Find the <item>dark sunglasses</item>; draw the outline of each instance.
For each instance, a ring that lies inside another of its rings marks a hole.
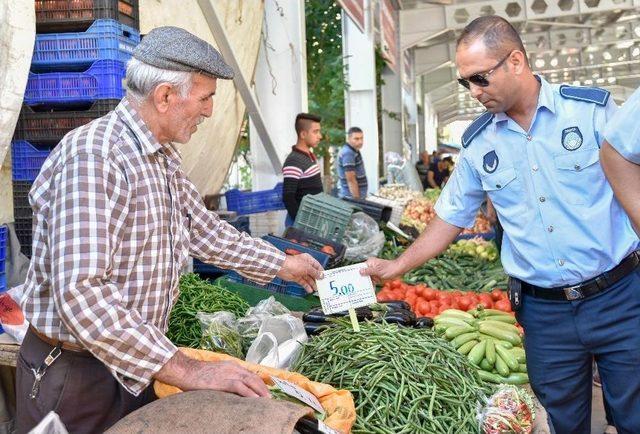
[[[489,87],[490,83],[487,78],[500,67],[510,56],[512,52],[511,52],[497,63],[492,69],[485,73],[479,74],[481,73],[474,74],[466,79],[462,78],[457,79],[458,83],[463,86],[467,89],[470,89],[470,82],[477,86],[484,87]]]

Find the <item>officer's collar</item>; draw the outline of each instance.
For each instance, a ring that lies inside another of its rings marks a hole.
[[[541,84],[536,112],[542,107],[544,107],[554,114],[556,110],[555,107],[555,102],[553,94],[553,90],[550,84],[542,77],[538,75],[534,75],[535,79]],[[502,112],[496,114],[494,118],[495,123],[503,121],[508,121],[510,118],[506,113]]]

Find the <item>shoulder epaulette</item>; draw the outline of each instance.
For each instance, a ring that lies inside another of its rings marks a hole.
[[[594,103],[601,106],[605,106],[610,96],[610,92],[604,89],[595,87],[585,87],[577,86],[561,85],[559,88],[559,92],[562,97],[575,100]]]
[[[462,136],[462,145],[464,148],[468,147],[471,142],[492,120],[494,116],[493,114],[487,111],[473,121],[465,131]]]

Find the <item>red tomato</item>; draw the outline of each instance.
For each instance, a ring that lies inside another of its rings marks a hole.
[[[461,310],[466,311],[470,308],[472,300],[468,295],[464,295],[458,299],[458,305]]]
[[[452,300],[452,296],[449,292],[443,291],[441,291],[441,292],[437,294],[437,299],[440,300],[446,300],[450,302]]]
[[[464,294],[462,292],[458,290],[455,290],[450,292],[453,298],[460,297]]]
[[[392,287],[390,288],[396,289],[401,287],[402,286],[402,282],[401,281],[396,279],[397,280],[393,280],[390,285]]]
[[[437,312],[440,306],[440,302],[436,300],[433,300],[429,302],[430,306],[432,312]]]
[[[423,296],[426,289],[427,288],[426,285],[417,285],[416,288],[416,292],[419,296]]]
[[[495,288],[491,291],[491,295],[494,302],[500,300],[502,296],[503,292],[499,288]]]
[[[430,302],[424,299],[418,299],[417,304],[417,309],[421,311],[430,311],[431,309]]]
[[[486,308],[492,308],[493,306],[493,300],[491,294],[486,293],[482,293],[478,295],[479,301],[479,302],[483,304]]]
[[[416,287],[413,287],[411,286],[406,289],[406,295],[409,296],[417,296],[417,294]]]
[[[494,308],[505,312],[511,312],[511,306],[509,301],[507,300],[500,300],[495,303]]]
[[[423,292],[422,296],[426,299],[430,301],[435,299],[436,297],[436,293],[434,289],[428,287],[424,289]]]

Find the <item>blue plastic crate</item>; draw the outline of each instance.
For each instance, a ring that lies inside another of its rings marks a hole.
[[[241,215],[257,213],[261,212],[285,209],[283,198],[283,183],[278,183],[273,189],[253,192],[244,192],[237,189],[229,190],[225,194],[228,211],[234,211]]]
[[[273,281],[265,285],[259,285],[241,276],[235,272],[230,272],[227,277],[233,281],[265,289],[271,292],[290,295],[304,298],[307,294],[303,287],[293,282],[288,282],[276,277]],[[292,248],[304,253],[308,253],[316,259],[324,267],[326,267],[330,259],[329,255],[323,253],[313,249],[304,247],[281,238],[268,235],[261,238],[270,243],[279,249],[283,251],[288,248]]]
[[[262,237],[262,239],[268,242],[280,250],[284,252],[288,249],[293,249],[301,253],[308,253],[315,259],[326,269],[330,259],[330,255],[326,254],[315,249],[310,247],[303,246],[298,243],[295,243],[287,239],[271,235],[267,235]]]
[[[125,64],[121,62],[112,60],[100,60],[93,63],[85,72],[58,72],[37,74],[30,72],[24,99],[25,104],[31,106],[40,105],[53,107],[63,105],[86,104],[102,99],[121,99],[125,94],[125,89],[122,82],[125,77]]]
[[[94,22],[86,32],[74,33],[62,33],[38,34],[36,37],[31,66],[32,71],[40,71],[67,70],[71,68],[86,67],[99,60],[114,60],[126,63],[130,58],[135,47],[140,41],[140,35],[138,31],[115,20],[107,19],[99,19]]]
[[[6,257],[6,251],[8,236],[8,231],[7,227],[3,225],[4,226],[0,226],[0,275],[4,275],[5,271]]]
[[[16,140],[12,142],[12,173],[13,181],[34,181],[38,175],[43,164],[50,153],[50,147],[40,148],[36,147],[26,140]]]
[[[6,278],[6,274],[4,273],[0,273],[0,293],[3,293],[7,291]]]

